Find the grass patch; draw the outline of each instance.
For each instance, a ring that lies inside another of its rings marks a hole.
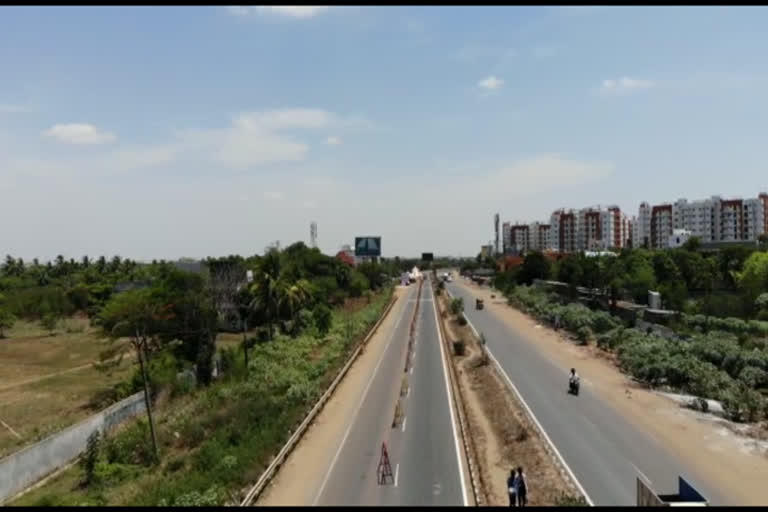
[[[0,391],[0,418],[21,436],[21,440],[0,425],[0,457],[7,455],[21,448],[80,421],[93,414],[99,409],[90,405],[97,394],[110,389],[114,385],[129,378],[133,371],[133,365],[127,358],[109,374],[102,373],[89,366],[82,369]]]
[[[389,301],[392,292],[388,290],[374,297],[371,304],[350,313],[333,312],[332,328],[323,338],[305,335],[294,338],[279,336],[272,342],[258,345],[251,350],[249,379],[245,380],[230,378],[176,399],[155,411],[162,463],[149,467],[140,455],[148,444],[148,436],[140,420],[107,440],[100,463],[127,465],[139,470],[122,479],[111,479],[86,490],[77,486],[83,469],[73,467],[48,484],[25,495],[13,504],[20,505],[97,503],[107,505],[223,505],[246,486],[253,483],[340,369],[357,342],[377,320]],[[350,319],[352,337],[347,336]]]

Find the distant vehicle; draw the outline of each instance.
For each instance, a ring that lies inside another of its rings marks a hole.
[[[483,299],[478,299],[480,298],[476,299],[476,306],[475,304],[476,310],[482,310],[484,307],[484,303]]]

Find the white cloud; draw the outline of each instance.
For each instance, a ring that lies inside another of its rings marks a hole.
[[[325,142],[328,145],[338,145],[342,144],[342,141],[339,137],[335,136],[328,136]]]
[[[44,132],[43,135],[55,138],[66,143],[82,145],[89,145],[102,144],[112,142],[116,139],[115,135],[109,132],[103,132],[91,124],[79,123],[73,123],[69,124],[56,124]]]
[[[504,84],[504,80],[498,78],[492,75],[478,82],[478,87],[489,90],[497,90],[501,88]]]
[[[645,89],[648,89],[655,86],[654,82],[650,80],[630,78],[626,76],[618,79],[607,79],[602,82],[600,89],[602,92],[609,93],[622,93]]]
[[[230,13],[241,16],[245,16],[258,13],[271,13],[296,18],[311,18],[327,10],[330,6],[230,6],[228,9]]]

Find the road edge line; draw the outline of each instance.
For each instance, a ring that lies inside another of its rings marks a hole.
[[[398,300],[397,296],[393,296],[379,318],[353,352],[348,360],[326,390],[307,415],[297,429],[291,436],[256,482],[247,493],[239,506],[248,506],[259,497],[268,484],[274,477],[284,461],[306,431],[311,423],[323,408],[325,404],[330,398],[338,385],[357,358],[366,344],[375,334]]]
[[[526,413],[533,422],[541,434],[560,463],[566,471],[579,492],[580,492],[590,506],[595,506],[593,502],[573,472],[564,459],[527,403],[506,372],[500,364],[493,353],[490,348],[486,344],[486,349],[494,363],[496,369],[507,383],[525,409]],[[469,325],[479,339],[480,334],[472,323],[468,316],[464,315]],[[445,290],[452,299],[455,296],[446,289]]]
[[[471,463],[471,455],[468,450],[465,432],[461,413],[458,409],[459,405],[456,396],[451,388],[452,377],[451,370],[449,366],[453,363],[447,359],[444,337],[442,331],[442,324],[437,312],[436,296],[430,280],[430,291],[432,296],[433,310],[435,316],[436,326],[440,348],[446,389],[448,393],[449,407],[452,423],[452,427],[457,455],[464,506],[469,506],[467,495],[464,471],[461,456],[458,436],[456,430],[456,415],[459,415],[459,425],[462,435],[462,444],[468,461],[470,477],[472,480],[474,506],[478,506],[477,491],[472,474]],[[458,410],[454,413],[454,407]]]
[[[400,316],[390,335],[389,339],[386,344],[369,379],[347,427],[340,443],[318,491],[313,500],[312,506],[316,506],[319,499],[322,494],[349,435],[357,417],[380,366],[383,361],[391,343],[394,339],[394,335],[401,322],[409,302],[405,301]]]

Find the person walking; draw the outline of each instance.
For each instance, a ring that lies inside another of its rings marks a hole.
[[[515,489],[518,502],[518,506],[522,507],[527,505],[528,499],[528,485],[527,478],[523,470],[522,466],[517,467],[517,474],[514,479],[515,485]]]
[[[508,492],[509,498],[509,507],[516,507],[516,482],[517,484],[515,470],[513,467],[510,471],[510,475],[507,481]]]

